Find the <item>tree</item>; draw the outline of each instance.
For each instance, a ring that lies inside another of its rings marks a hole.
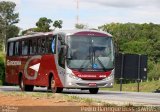
[[[75,24],[75,28],[78,29],[87,29],[89,27],[87,25],[83,24]]]
[[[61,20],[56,20],[55,22],[54,20],[53,26],[55,27],[54,30],[57,28],[60,28],[58,29],[62,28],[63,21]]]
[[[144,54],[148,55],[148,77],[150,79],[155,78],[153,79],[158,79],[160,76],[160,70],[158,69],[160,66],[160,25],[151,23],[147,24],[147,23],[142,24],[128,23],[123,24],[121,23],[112,23],[110,24],[106,24],[99,27],[100,30],[106,31],[112,34],[113,36],[114,42],[119,52],[135,54]]]
[[[120,27],[122,27],[120,23],[113,23],[109,24],[106,24],[99,27],[97,28],[102,30],[108,32],[113,35],[114,42],[118,52],[119,50],[120,52],[120,45],[121,41],[120,43],[122,36],[122,28]]]
[[[9,38],[13,37],[17,37],[20,30],[20,28],[14,25],[10,25],[9,27],[8,25],[7,34],[8,39]]]
[[[41,17],[36,23],[37,28],[30,28],[26,30],[22,31],[22,35],[25,35],[30,34],[36,32],[48,32],[53,30],[49,28],[52,26],[50,25],[52,22],[52,20],[45,17]],[[55,22],[54,20],[53,26],[55,27],[54,30],[57,28],[62,28],[62,25],[63,21],[61,20],[56,20]]]
[[[7,31],[8,32],[12,29],[10,29],[11,27],[14,28],[11,26],[19,22],[19,14],[14,12],[16,11],[15,10],[16,4],[13,2],[6,1],[8,2],[4,1],[1,1],[3,2],[0,2],[0,31],[1,39],[3,43],[3,50],[5,53],[6,49],[6,40],[12,35],[7,35]]]
[[[45,17],[41,17],[36,24],[37,28],[37,30],[35,31],[40,32],[47,32],[51,31],[50,28],[51,26],[50,25],[52,22],[52,20]]]

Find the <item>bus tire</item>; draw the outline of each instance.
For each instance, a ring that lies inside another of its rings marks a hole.
[[[25,91],[25,87],[22,75],[20,75],[19,78],[19,86],[21,90],[21,91]]]
[[[51,87],[51,91],[54,93],[61,93],[63,90],[64,89],[60,87],[56,87],[54,77],[52,75],[50,82]]]
[[[99,88],[89,88],[89,92],[92,94],[97,94],[99,90]]]
[[[19,77],[19,84],[21,91],[33,91],[34,86],[32,85],[25,85],[24,82],[22,75]]]

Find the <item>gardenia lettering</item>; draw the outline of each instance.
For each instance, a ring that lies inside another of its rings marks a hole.
[[[13,66],[17,65],[21,65],[21,61],[13,61],[7,60],[7,65],[12,65]]]

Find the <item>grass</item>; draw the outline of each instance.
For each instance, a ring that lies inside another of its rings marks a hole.
[[[86,103],[88,105],[92,105],[93,106],[94,105],[101,104],[101,105],[105,102],[103,102],[89,98],[83,98],[76,96],[64,95],[64,96],[67,100],[68,101],[72,101],[77,102]]]
[[[156,91],[156,89],[160,88],[160,80],[157,81],[143,82],[140,83],[140,92],[152,92]],[[122,91],[126,91],[137,92],[137,85],[139,84],[135,83],[130,83],[128,84],[123,84],[122,87]],[[100,88],[103,90],[118,91],[120,91],[120,84],[114,84],[114,87],[112,88]]]

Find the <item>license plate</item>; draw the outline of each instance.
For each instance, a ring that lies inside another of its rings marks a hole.
[[[90,83],[87,85],[91,86],[95,86],[94,87],[98,85],[95,83]]]

